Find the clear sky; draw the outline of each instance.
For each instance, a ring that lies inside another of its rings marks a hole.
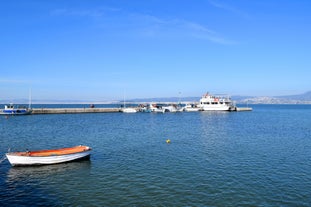
[[[276,95],[291,95],[311,90],[311,1],[307,0],[0,0],[0,99],[10,99],[27,98],[31,87],[33,99],[50,100],[78,100],[103,101],[127,98],[139,98],[189,96],[199,96],[207,91],[218,94],[271,96]]]

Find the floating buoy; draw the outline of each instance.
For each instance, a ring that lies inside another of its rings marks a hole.
[[[172,140],[168,139],[166,141],[167,144],[171,143],[171,141]]]

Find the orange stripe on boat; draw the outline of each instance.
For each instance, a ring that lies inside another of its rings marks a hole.
[[[91,150],[91,148],[87,146],[83,146],[79,145],[81,146],[76,146],[74,147],[57,149],[45,150],[34,151],[26,152],[18,152],[15,154],[22,156],[32,156],[36,157],[43,156],[41,157],[48,156],[55,156],[62,155],[73,154],[82,152],[86,151]]]

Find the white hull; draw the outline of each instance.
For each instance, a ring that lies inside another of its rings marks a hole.
[[[45,156],[34,156],[20,155],[20,153],[6,153],[6,155],[8,159],[12,166],[27,165],[41,165],[54,164],[67,162],[89,157],[91,153],[91,149],[89,148],[88,150],[70,154],[57,155]]]
[[[189,112],[195,112],[200,111],[203,109],[199,108],[185,108],[184,111]]]
[[[150,103],[148,107],[149,108],[151,112],[160,113],[165,113],[165,110],[161,107],[160,107],[155,104]]]
[[[25,109],[17,110],[19,109],[16,109],[12,110],[0,110],[0,115],[29,115],[33,112],[32,111],[31,109]]]
[[[90,151],[85,151],[87,152],[75,153],[77,154],[64,155],[56,156],[40,157],[20,156],[6,154],[7,157],[12,166],[23,165],[37,165],[54,164],[72,161],[74,160],[81,159],[85,157],[90,156]]]
[[[151,109],[152,112],[159,113],[165,113],[165,110],[163,109],[159,109],[155,108],[157,109]]]
[[[204,106],[202,107],[203,111],[228,111],[230,110],[230,106],[223,105],[225,106],[214,106],[216,107],[210,106]]]
[[[177,109],[173,106],[164,106],[161,108],[165,111],[163,112],[177,112]]]
[[[132,108],[123,108],[122,111],[124,113],[135,113],[138,111],[136,109]]]

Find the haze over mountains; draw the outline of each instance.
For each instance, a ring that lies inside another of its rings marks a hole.
[[[231,97],[233,101],[238,104],[296,104],[311,104],[311,91],[302,94],[283,96],[233,96]],[[127,102],[199,102],[201,97],[161,97],[159,98],[149,98],[131,99],[125,101]],[[50,104],[54,103],[59,104],[71,104],[88,103],[86,104],[93,103],[119,103],[124,101],[122,100],[101,101],[87,100],[58,100],[56,99],[52,100],[48,100],[32,99],[32,104],[46,104],[44,103]],[[14,103],[17,104],[28,104],[30,100],[26,99],[5,100],[3,98],[0,102],[2,104]]]
[[[311,104],[311,91],[301,94],[296,95],[280,96],[231,96],[232,100],[239,104],[245,104],[243,103],[254,104]],[[171,97],[167,98],[159,98],[137,99],[132,99],[128,101],[135,102],[180,102],[178,101],[185,102],[199,102],[200,98],[201,97]]]
[[[311,91],[308,91],[308,92],[301,94],[296,95],[280,96],[247,96],[249,97],[243,96],[234,96],[231,98],[239,103],[259,104],[311,104]]]

